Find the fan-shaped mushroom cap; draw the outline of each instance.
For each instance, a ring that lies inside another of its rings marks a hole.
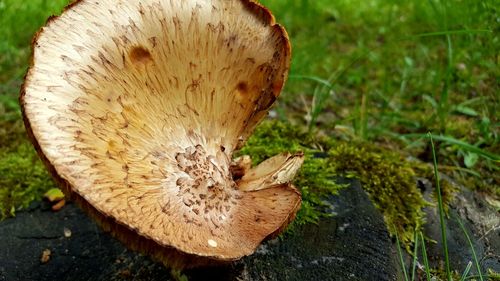
[[[252,253],[263,239],[281,230],[294,216],[300,205],[300,193],[289,183],[302,162],[303,155],[280,155],[251,170],[235,183],[230,170],[232,154],[246,139],[279,95],[289,69],[290,47],[286,33],[266,8],[250,0],[81,0],[69,6],[60,17],[50,19],[34,40],[32,64],[27,74],[20,99],[27,128],[40,154],[55,177],[65,188],[65,192],[132,248],[144,251],[167,262],[174,259],[177,266],[190,262],[192,266],[201,262],[192,262],[194,257],[225,261],[235,260]]]

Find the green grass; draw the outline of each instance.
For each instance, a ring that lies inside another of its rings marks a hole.
[[[291,36],[294,55],[290,78],[279,106],[286,109],[284,118],[296,120],[316,130],[324,130],[334,134],[338,128],[348,132],[347,137],[377,142],[399,142],[404,135],[415,134],[424,134],[428,131],[434,131],[487,153],[500,154],[498,108],[499,103],[498,68],[500,41],[496,20],[497,6],[493,1],[335,1],[291,1],[263,0],[273,10],[278,20],[286,26]],[[484,177],[491,178],[495,183],[500,184],[497,162],[487,160],[476,160],[476,154],[455,143],[445,143],[437,149],[442,165],[472,168]],[[408,153],[417,156],[429,150],[426,143],[421,141],[408,148],[404,145],[412,143],[412,139],[396,146]],[[472,188],[488,189],[477,177],[468,183]],[[456,171],[457,177],[471,178],[462,171]]]
[[[441,235],[443,247],[444,257],[445,266],[446,274],[448,281],[451,281],[452,279],[449,260],[446,233],[446,223],[444,217],[445,217],[443,203],[439,173],[438,172],[438,167],[436,153],[432,133],[428,133],[431,145],[433,161],[434,172],[434,176],[436,185],[436,192],[438,200],[438,209],[441,231]]]
[[[396,240],[397,250],[399,258],[399,261],[401,265],[403,273],[404,279],[405,281],[409,281],[408,274],[406,268],[406,266],[404,260],[401,243],[400,244],[399,236],[396,231]]]
[[[428,258],[426,250],[425,240],[423,235],[422,232],[419,232],[419,240],[421,241],[422,249],[422,257],[424,264],[424,268],[426,279],[427,281],[431,281],[430,268],[428,260]],[[417,255],[418,253],[416,250],[414,254]]]
[[[418,253],[419,241],[418,230],[415,230],[414,233],[414,241],[413,258],[411,274],[411,280],[414,281],[416,276],[416,269],[417,265]]]
[[[69,0],[32,0],[28,1],[6,0],[0,0],[0,39],[0,68],[0,81],[3,86],[5,82],[13,82],[23,76],[27,66],[28,59],[30,52],[29,46],[34,32],[46,21],[47,17],[55,13],[58,13]]]
[[[462,222],[460,218],[456,217],[458,218],[456,218],[459,224],[459,225],[468,241],[469,247],[471,250],[473,258],[474,264],[478,273],[479,279],[480,281],[484,281],[478,259],[475,251],[473,243],[469,235]],[[466,273],[464,278],[468,276],[467,275]],[[472,263],[469,264],[472,265]]]

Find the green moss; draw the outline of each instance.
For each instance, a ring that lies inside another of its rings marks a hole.
[[[309,147],[312,141],[312,137],[298,127],[277,121],[263,121],[256,129],[247,141],[245,145],[238,153],[238,155],[250,155],[254,165],[255,165],[270,157],[282,152],[296,152],[309,150]]]
[[[22,120],[11,121],[7,119],[2,119],[7,116],[14,113],[11,111],[1,111],[2,107],[0,104],[0,150],[5,152],[8,151],[12,151],[16,149],[20,144],[27,141],[26,134]]]
[[[430,270],[431,276],[436,277],[434,278],[438,281],[444,281],[448,280],[446,271],[444,267],[444,264],[440,264],[438,268],[431,268]],[[461,277],[457,271],[452,271],[451,273],[452,279],[450,280],[460,280]]]
[[[491,281],[500,281],[500,273],[496,272],[492,269],[488,269],[488,279],[486,280]]]
[[[365,191],[368,193],[373,203],[382,213],[389,230],[394,234],[394,230],[396,230],[402,242],[407,245],[413,240],[414,230],[423,224],[424,220],[424,215],[422,208],[427,205],[416,185],[415,178],[415,174],[412,163],[403,158],[400,154],[389,151],[364,143],[340,143],[329,150],[330,164],[336,173],[344,173],[350,176],[354,176],[359,178]]]
[[[171,269],[170,274],[171,277],[176,281],[189,281],[188,277],[187,276],[183,274],[181,270]]]
[[[443,179],[440,178],[440,186],[441,194],[443,202],[443,208],[447,215],[449,207],[449,206],[452,201],[454,200],[455,196],[455,194],[459,191],[457,187],[453,184],[447,180]],[[436,204],[437,204],[437,188],[433,194],[433,199]]]
[[[440,187],[444,210],[447,214],[449,207],[450,203],[454,200],[456,194],[459,190],[456,185],[452,183],[448,180],[440,176]],[[425,178],[431,182],[433,186],[435,186],[435,181],[434,172],[433,167],[424,163],[415,163],[414,169],[419,176]],[[437,190],[435,187],[432,194],[433,203],[437,205],[438,201],[437,196]]]
[[[15,214],[16,209],[27,207],[33,200],[40,200],[44,192],[54,186],[47,171],[39,159],[33,147],[26,138],[21,122],[3,122],[0,126],[0,144],[0,176],[0,221]]]

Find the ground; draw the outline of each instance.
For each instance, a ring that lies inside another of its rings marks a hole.
[[[498,5],[495,0],[468,1],[458,0],[401,1],[391,0],[312,0],[262,0],[274,13],[278,21],[285,26],[291,38],[293,51],[290,76],[282,95],[271,113],[272,121],[263,123],[241,153],[251,154],[255,162],[284,150],[302,150],[306,152],[306,162],[296,182],[305,197],[297,224],[316,222],[324,216],[322,198],[343,188],[330,180],[333,175],[348,175],[360,178],[376,206],[381,209],[392,233],[396,229],[404,243],[412,243],[414,229],[424,223],[421,209],[433,200],[424,202],[416,186],[411,184],[416,176],[432,180],[432,155],[426,132],[435,134],[439,170],[457,182],[475,191],[487,194],[497,209],[500,192],[500,162],[499,83],[500,41],[498,23]],[[43,193],[54,185],[26,138],[17,101],[20,86],[29,61],[31,37],[49,15],[58,13],[68,0],[0,0],[0,176],[0,220],[13,216],[17,210],[25,208],[34,200],[40,200]],[[446,201],[452,200],[452,185],[443,183]],[[396,224],[395,214],[401,215],[405,223]],[[267,145],[269,137],[273,139],[272,146]],[[410,202],[404,197],[412,193]]]
[[[349,186],[327,200],[334,206],[330,211],[336,214],[323,219],[317,224],[297,226],[294,231],[283,238],[277,238],[266,242],[257,249],[256,253],[239,261],[225,266],[173,272],[173,280],[219,280],[223,281],[282,280],[297,281],[320,280],[362,280],[395,281],[400,274],[395,248],[390,239],[382,217],[369,200],[358,181],[343,179],[343,183]],[[171,280],[168,269],[144,256],[126,249],[125,246],[97,227],[95,223],[73,204],[69,204],[57,213],[52,212],[47,202],[35,202],[28,209],[18,213],[18,217],[0,223],[0,233],[5,245],[0,252],[0,280],[44,281],[49,280],[96,280],[117,281],[134,280],[138,281]]]

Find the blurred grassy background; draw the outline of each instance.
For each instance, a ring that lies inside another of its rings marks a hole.
[[[337,138],[362,140],[378,144],[430,163],[431,159],[430,147],[424,134],[430,131],[441,136],[438,151],[441,168],[459,181],[474,189],[490,190],[499,195],[500,178],[498,174],[500,146],[499,141],[499,102],[500,22],[498,1],[480,0],[428,0],[424,1],[370,0],[320,0],[314,1],[298,0],[292,1],[262,0],[275,14],[278,21],[286,27],[292,39],[293,61],[289,80],[277,109],[279,118],[308,126],[311,131],[320,130]]]
[[[438,151],[443,171],[448,172],[471,188],[487,190],[498,195],[500,184],[498,158],[500,152],[499,137],[499,104],[500,20],[497,0],[413,0],[409,1],[387,0],[262,0],[274,13],[278,21],[286,27],[292,40],[293,60],[289,81],[275,110],[279,118],[319,133],[346,140],[354,139],[373,143],[431,163],[430,148],[422,135],[429,131],[442,136]],[[45,21],[48,16],[59,13],[68,0],[0,0],[0,203],[7,212],[0,213],[0,219],[37,197],[52,184],[25,137],[17,101],[19,89],[28,64],[31,36]]]

